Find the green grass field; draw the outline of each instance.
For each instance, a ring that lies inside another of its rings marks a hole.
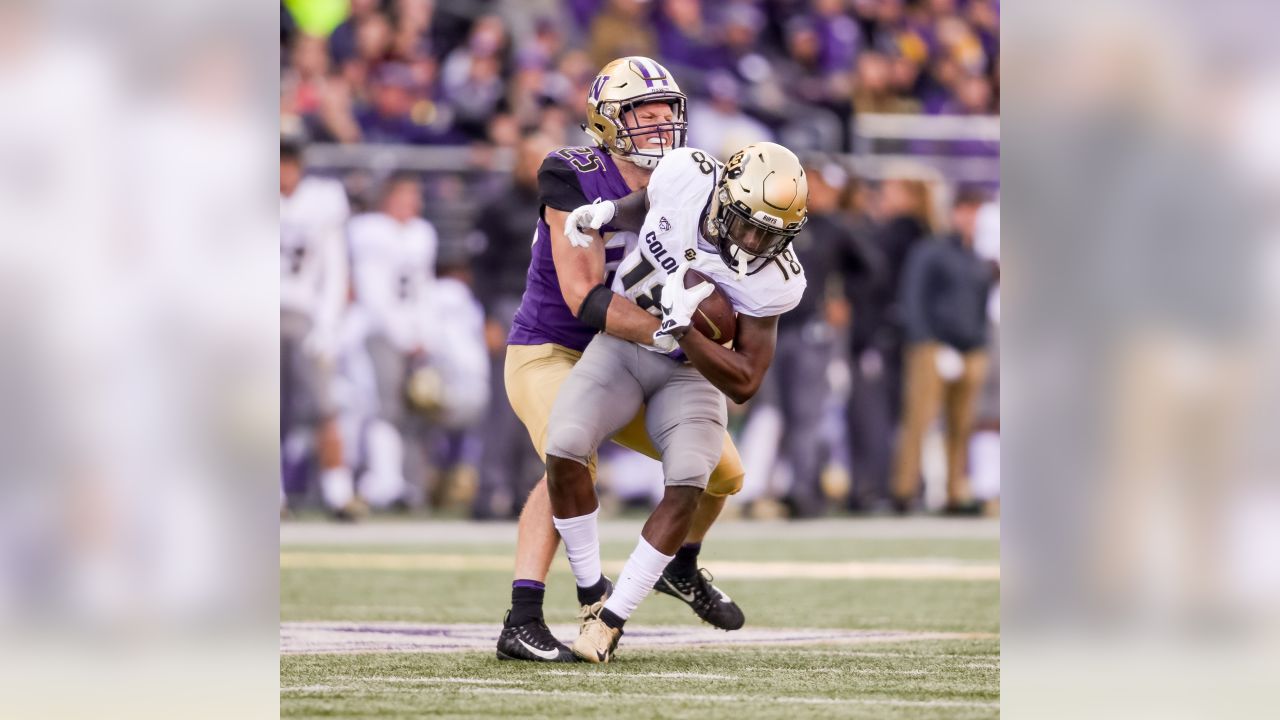
[[[282,635],[281,712],[284,717],[521,717],[608,716],[624,718],[869,717],[902,718],[982,718],[998,716],[999,680],[998,538],[994,520],[832,520],[800,525],[723,522],[705,545],[702,565],[725,570],[716,582],[745,609],[748,631],[800,629],[848,630],[851,637],[776,644],[654,646],[644,644],[644,632],[705,628],[682,602],[653,594],[631,618],[614,662],[607,666],[510,663],[495,660],[492,645],[508,602],[514,527],[458,523],[378,524],[349,528],[305,523],[285,527],[282,533],[281,604]],[[547,596],[547,619],[552,625],[573,623],[576,610],[571,577],[562,556],[553,568]],[[601,526],[605,564],[623,562],[633,546],[638,523],[614,521]],[[324,621],[342,628],[334,637],[378,644],[377,652],[330,652],[298,622]],[[413,642],[433,642],[440,625],[482,622],[455,650],[427,652]]]

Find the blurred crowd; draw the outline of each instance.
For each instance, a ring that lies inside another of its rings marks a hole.
[[[787,143],[803,157],[809,172],[811,221],[794,246],[809,281],[804,303],[781,319],[777,355],[764,388],[746,407],[731,407],[731,426],[747,469],[746,485],[733,504],[751,516],[815,517],[832,512],[983,512],[999,495],[998,303],[999,209],[991,187],[960,186],[941,177],[872,180],[848,157],[848,128],[860,112],[995,114],[998,92],[998,4],[987,0],[732,2],[667,1],[459,2],[353,0],[346,3],[284,3],[282,30],[282,365],[283,508],[323,507],[339,518],[357,518],[371,509],[445,510],[483,519],[514,517],[543,470],[526,432],[510,408],[502,382],[506,334],[524,289],[538,207],[537,170],[548,151],[589,141],[579,130],[590,80],[613,57],[645,53],[666,64],[689,97],[689,143],[725,158],[740,146],[763,138]],[[514,158],[509,172],[462,167],[410,173],[306,168],[306,146],[319,142],[504,147]],[[600,463],[602,498],[607,505],[649,505],[662,488],[660,465],[625,451],[605,449]]]
[[[691,144],[717,152],[767,138],[797,149],[849,151],[851,125],[864,113],[996,115],[999,101],[999,0],[444,0],[295,0],[283,2],[281,30],[282,119],[286,131],[317,142],[516,146],[522,128],[538,126],[558,144],[573,144],[588,86],[599,68],[617,56],[652,56],[671,70],[691,100]]]

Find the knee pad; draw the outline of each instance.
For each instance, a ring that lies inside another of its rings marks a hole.
[[[588,429],[582,426],[570,423],[549,427],[547,441],[544,450],[547,456],[553,455],[574,460],[588,466],[596,448],[592,446],[592,434]]]
[[[745,476],[745,470],[740,456],[736,447],[727,434],[723,446],[722,453],[715,467],[712,471],[706,490],[708,494],[718,497],[725,497],[738,493],[743,488]]]
[[[743,488],[745,473],[740,467],[733,474],[722,473],[717,471],[713,471],[706,489],[707,494],[719,497],[725,497],[736,494]]]
[[[704,491],[708,486],[708,480],[711,470],[706,462],[696,457],[685,456],[672,459],[664,462],[664,471],[667,486],[694,486]]]

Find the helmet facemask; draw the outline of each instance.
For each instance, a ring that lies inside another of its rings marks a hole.
[[[601,113],[616,124],[616,138],[610,151],[646,169],[653,169],[667,152],[674,149],[685,147],[687,139],[687,123],[684,96],[672,94],[648,96],[627,104],[611,103],[601,106]],[[672,107],[673,119],[669,121],[644,123],[637,116],[637,108],[651,103],[663,103]]]
[[[746,274],[749,265],[758,260],[767,262],[785,251],[807,222],[807,217],[788,228],[783,228],[777,220],[759,212],[759,217],[753,217],[744,203],[733,202],[727,189],[721,187],[717,192],[715,209],[712,217],[719,253],[723,261],[741,277]]]

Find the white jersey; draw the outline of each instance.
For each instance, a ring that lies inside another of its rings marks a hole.
[[[428,293],[435,279],[435,266],[438,242],[435,230],[427,221],[416,217],[403,224],[382,213],[369,213],[355,217],[349,224],[349,237],[356,302],[369,331],[383,334],[398,348],[406,352],[422,346],[428,327],[432,321]]]
[[[682,262],[691,261],[691,267],[714,280],[726,294],[737,313],[755,317],[768,317],[783,314],[798,305],[807,284],[798,259],[789,251],[768,262],[756,260],[742,278],[727,266],[719,254],[716,245],[702,236],[702,216],[709,206],[712,192],[724,167],[701,150],[682,147],[665,156],[655,169],[648,185],[649,209],[636,246],[622,261],[613,282],[612,290],[623,295],[655,315],[662,314],[657,305],[667,278]]]
[[[280,234],[281,256],[280,296],[282,309],[300,314],[312,320],[313,326],[327,332],[335,330],[345,308],[348,292],[348,274],[343,232],[349,213],[347,197],[341,183],[335,180],[313,177],[304,177],[291,195],[280,197]]]
[[[444,381],[442,401],[446,425],[453,426],[465,425],[479,420],[489,401],[490,389],[490,362],[484,334],[484,311],[468,285],[459,280],[446,277],[434,282],[427,295],[432,332],[423,338],[423,346],[430,364],[436,368]]]

